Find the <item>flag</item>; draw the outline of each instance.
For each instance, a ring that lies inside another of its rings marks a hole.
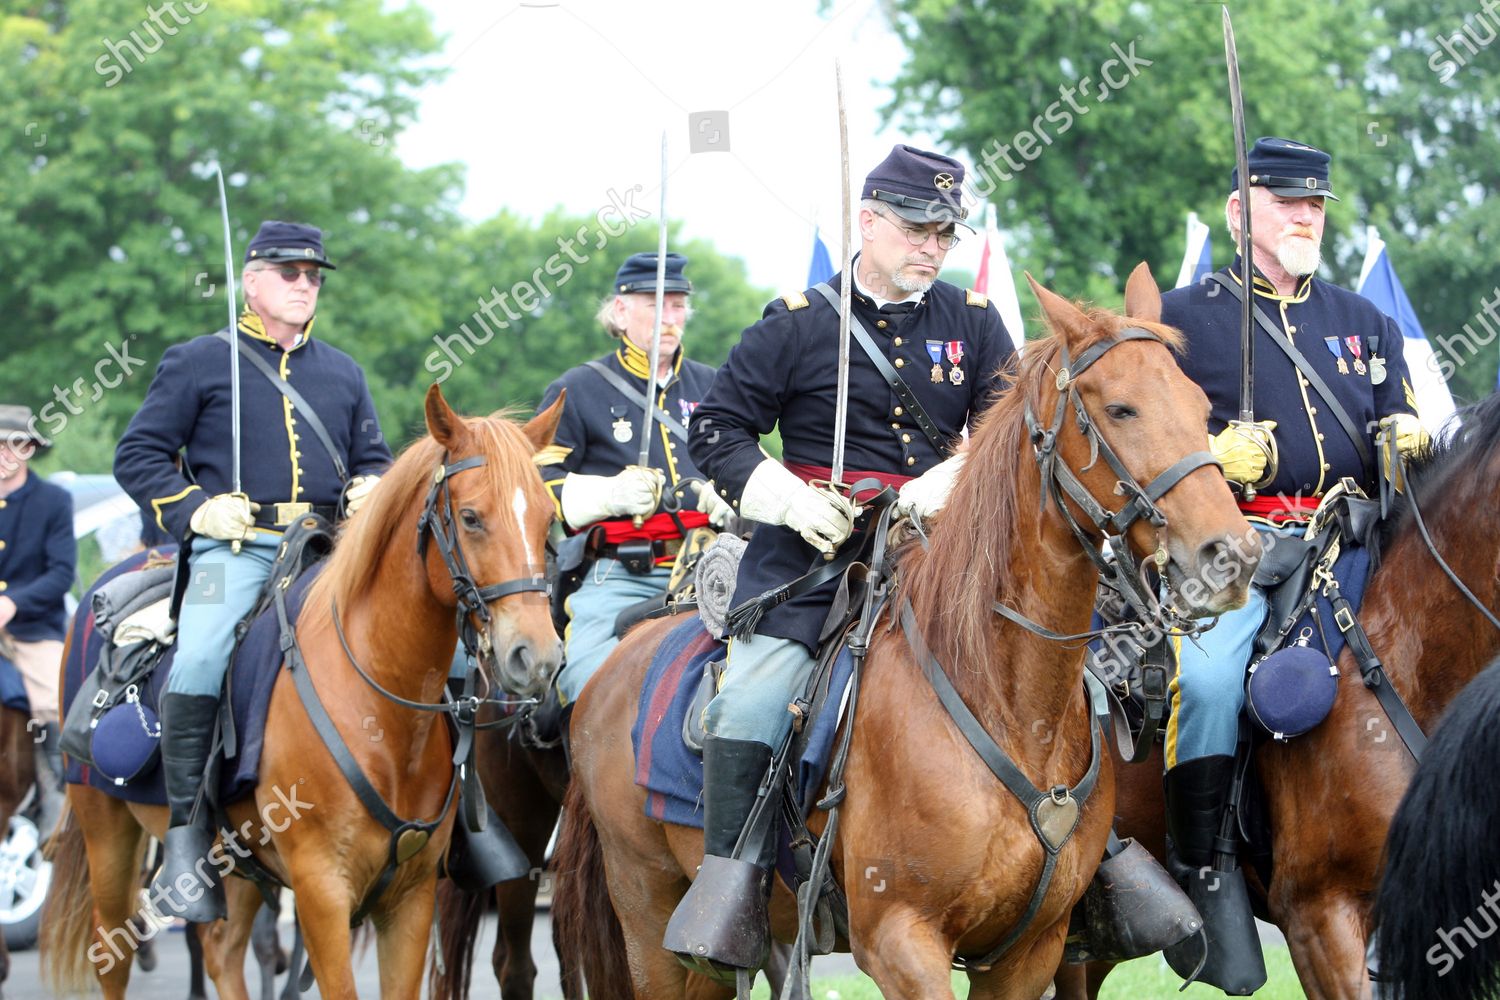
[[[1403,334],[1404,356],[1416,397],[1418,415],[1429,432],[1435,436],[1454,412],[1455,404],[1424,331],[1386,253],[1386,245],[1379,237],[1375,227],[1367,227],[1368,246],[1357,291],[1396,321]]]
[[[812,252],[808,272],[807,288],[828,280],[833,277],[836,271],[832,263],[830,254],[819,233],[815,225]]]
[[[1210,243],[1210,229],[1198,219],[1196,213],[1189,212],[1187,219],[1187,233],[1186,248],[1175,287],[1180,288],[1198,281],[1213,270]]]
[[[1003,236],[992,224],[986,223],[985,242],[975,283],[974,291],[989,297],[995,304],[1007,331],[1011,336],[1017,350],[1023,349],[1025,340],[1025,328],[1012,274],[1006,253]],[[993,293],[990,289],[992,273],[996,275]]]

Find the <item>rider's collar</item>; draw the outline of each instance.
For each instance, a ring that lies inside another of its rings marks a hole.
[[[278,342],[266,333],[263,321],[259,315],[247,308],[240,316],[238,326],[240,330],[255,339],[280,346]],[[302,346],[310,340],[312,328],[316,317],[314,316],[304,327],[290,346],[284,350],[289,352]]]

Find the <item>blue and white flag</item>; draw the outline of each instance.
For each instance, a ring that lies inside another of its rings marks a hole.
[[[815,226],[811,258],[808,271],[808,278],[806,287],[810,288],[820,282],[827,281],[835,275],[836,271],[831,260],[831,256],[816,227]]]
[[[1419,417],[1430,433],[1436,436],[1455,410],[1454,402],[1431,346],[1386,252],[1386,245],[1379,237],[1375,227],[1367,227],[1368,245],[1357,291],[1396,321],[1403,334],[1404,357],[1409,371]]]
[[[1210,229],[1198,219],[1196,213],[1189,212],[1187,219],[1187,236],[1185,252],[1175,287],[1180,288],[1196,282],[1213,270],[1210,242]]]

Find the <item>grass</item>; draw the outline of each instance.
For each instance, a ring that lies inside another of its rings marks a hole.
[[[1099,1000],[1167,1000],[1179,997],[1189,1000],[1223,996],[1222,992],[1212,987],[1197,985],[1182,993],[1177,992],[1180,982],[1159,954],[1121,965],[1108,976]],[[1263,1000],[1304,1000],[1304,994],[1299,985],[1285,945],[1266,948],[1268,983],[1254,995]],[[813,1000],[882,1000],[880,993],[869,979],[861,975],[813,980],[812,990]],[[965,975],[956,972],[953,979],[955,995],[962,1000],[967,997],[968,985]],[[753,994],[755,1000],[767,1000],[770,994],[762,981]]]

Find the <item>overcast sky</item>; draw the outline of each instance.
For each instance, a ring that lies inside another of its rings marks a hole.
[[[443,61],[452,69],[444,82],[423,92],[419,121],[401,137],[397,151],[410,166],[457,162],[466,166],[465,216],[480,221],[507,207],[535,219],[558,204],[574,213],[593,213],[640,184],[634,203],[653,215],[639,224],[655,230],[662,131],[668,133],[668,216],[690,236],[711,239],[721,252],[744,259],[753,280],[781,292],[804,288],[815,220],[836,259],[839,251],[839,164],[834,61],[842,63],[850,135],[851,179],[856,199],[864,175],[900,140],[931,148],[929,136],[880,130],[878,109],[890,99],[887,87],[905,56],[872,0],[831,4],[826,18],[818,16],[816,0],[769,0],[756,6],[685,2],[570,0],[478,4],[461,0],[423,0],[447,40]],[[976,269],[981,241],[971,237],[948,255],[949,267]],[[690,139],[708,144],[719,131],[718,151],[692,152]],[[725,112],[728,130],[706,113]]]

